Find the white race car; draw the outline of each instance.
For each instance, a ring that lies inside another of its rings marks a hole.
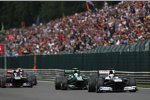
[[[90,78],[88,84],[88,92],[96,92],[98,93],[106,91],[126,91],[135,92],[137,91],[136,82],[134,78],[119,77],[115,76],[115,71],[113,70],[99,70],[98,73],[98,77],[94,77],[96,76]]]

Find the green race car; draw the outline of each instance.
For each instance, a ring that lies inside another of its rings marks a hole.
[[[84,76],[86,75],[81,75],[80,72],[81,71],[77,69],[79,68],[74,68],[71,70],[64,70],[64,75],[62,76],[56,77],[55,82],[55,88],[56,90],[60,90],[61,88],[61,90],[74,89],[82,89],[80,90],[84,89],[87,89],[88,81],[88,77]]]

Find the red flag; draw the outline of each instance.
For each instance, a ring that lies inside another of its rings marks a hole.
[[[34,63],[33,70],[36,71],[37,70],[36,61],[36,55],[34,55]]]
[[[0,55],[3,55],[4,53],[4,44],[0,44]]]
[[[88,5],[88,10],[91,9],[93,13],[97,14],[96,13],[96,9],[94,3],[91,1],[86,1],[86,5]]]
[[[92,1],[87,1],[88,3],[94,7],[94,5]]]
[[[14,35],[10,34],[7,35],[7,36],[9,40],[14,40],[15,39]]]
[[[36,71],[37,69],[36,64],[34,64],[33,70]]]
[[[86,10],[89,11],[90,10],[89,7],[88,2],[86,2]]]

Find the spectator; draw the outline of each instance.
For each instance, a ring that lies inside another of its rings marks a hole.
[[[16,38],[12,40],[8,39],[1,42],[7,42],[7,56],[15,56],[31,54],[31,55],[35,54],[38,55],[57,54],[63,52],[68,52],[73,53],[86,51],[96,47],[100,45],[106,46],[111,45],[122,45],[120,44],[126,45],[134,42],[141,41],[145,40],[150,38],[150,29],[148,25],[150,24],[149,17],[148,17],[150,13],[150,3],[147,1],[123,1],[125,2],[121,2],[113,7],[109,6],[107,2],[104,3],[104,5],[103,9],[97,9],[96,11],[96,15],[89,10],[88,12],[77,13],[72,16],[67,16],[64,18],[57,19],[51,21],[46,24],[41,23],[38,25],[33,24],[33,26],[29,27],[24,27],[17,29],[10,29],[6,31],[6,34],[12,34]]]

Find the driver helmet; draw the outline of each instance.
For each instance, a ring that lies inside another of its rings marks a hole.
[[[109,75],[112,74],[114,74],[112,70],[110,70]]]
[[[20,72],[23,72],[22,68],[18,68],[16,69]]]
[[[14,70],[13,73],[16,73],[16,70]]]
[[[79,71],[79,69],[77,68],[73,68],[74,72],[74,73],[78,73]]]
[[[77,70],[75,70],[74,73],[77,73]]]
[[[113,70],[110,70],[109,75],[110,78],[113,78],[114,77],[114,73]]]
[[[15,69],[15,72],[19,72],[18,68],[16,71]]]

